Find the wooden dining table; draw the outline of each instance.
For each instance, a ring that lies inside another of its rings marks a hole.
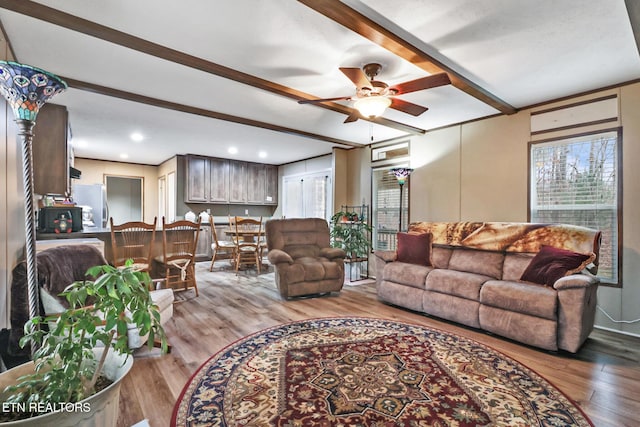
[[[257,237],[261,237],[265,235],[265,230],[261,229],[259,233],[258,230],[245,229],[247,230],[241,230],[235,231],[237,230],[229,228],[224,230],[225,235],[232,237],[235,237],[237,233],[242,236],[243,240],[251,242],[251,241],[255,241]]]

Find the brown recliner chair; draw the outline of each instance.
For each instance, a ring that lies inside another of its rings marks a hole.
[[[330,241],[328,224],[324,219],[314,218],[290,219],[269,220],[265,225],[269,262],[275,266],[275,278],[279,291],[283,298],[321,294],[341,291],[344,281],[344,259],[346,255],[343,249],[330,247]]]

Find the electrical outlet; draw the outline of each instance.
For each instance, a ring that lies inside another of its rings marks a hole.
[[[249,215],[249,210],[247,209],[245,209],[245,215],[249,216],[247,215]]]

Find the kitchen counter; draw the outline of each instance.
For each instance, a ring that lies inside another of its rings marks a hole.
[[[109,262],[113,262],[113,255],[111,239],[111,233],[109,228],[91,227],[85,227],[83,231],[60,234],[50,233],[36,232],[36,240],[41,241],[63,239],[79,239],[96,238],[104,242],[104,253],[105,257]],[[196,261],[210,260],[212,255],[210,246],[211,240],[210,223],[202,223],[203,228],[198,239],[198,248],[196,254]],[[154,257],[161,255],[163,250],[162,233],[161,225],[156,231],[152,255]],[[229,226],[226,221],[223,226]]]
[[[39,241],[64,240],[71,239],[75,240],[78,239],[89,239],[94,238],[98,239],[104,243],[104,256],[110,262],[113,258],[113,253],[111,247],[111,239],[110,230],[106,228],[88,228],[80,232],[62,233],[61,234],[53,233],[36,232],[36,240]],[[162,247],[161,232],[159,241],[160,251],[162,251]]]

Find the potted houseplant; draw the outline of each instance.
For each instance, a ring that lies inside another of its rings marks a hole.
[[[160,315],[150,296],[149,287],[151,280],[148,273],[133,270],[133,263],[130,259],[122,269],[106,265],[89,268],[87,275],[98,279],[76,282],[68,286],[62,294],[70,306],[59,314],[31,319],[25,326],[25,335],[20,342],[21,347],[30,344],[33,351],[33,361],[0,374],[0,384],[8,377],[9,385],[5,387],[0,397],[3,403],[0,425],[53,425],[57,427],[76,425],[115,425],[117,418],[120,381],[132,366],[132,359],[127,337],[128,324],[134,323],[142,336],[148,334],[149,347],[153,346],[154,340],[161,342],[163,353],[168,349],[167,340],[160,322]],[[106,421],[87,421],[94,416],[106,417]]]
[[[357,213],[351,212],[339,211],[334,214],[331,219],[331,227],[330,231],[331,243],[333,247],[341,248],[345,251],[347,259],[345,260],[349,265],[351,269],[358,269],[360,261],[367,261],[371,245],[369,236],[372,229]],[[360,277],[360,271],[351,271],[348,277]]]

